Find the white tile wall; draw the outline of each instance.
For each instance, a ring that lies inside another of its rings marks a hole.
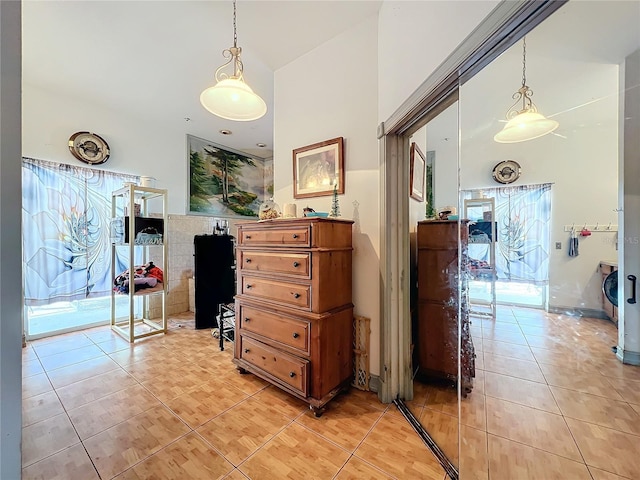
[[[189,311],[189,278],[193,278],[194,272],[193,241],[195,235],[206,234],[212,234],[215,223],[214,217],[189,215],[180,215],[170,214],[168,220],[168,232],[167,237],[169,253],[167,310],[168,315]],[[234,219],[228,219],[230,226],[230,234],[235,236],[236,228]]]
[[[191,312],[195,312],[195,279],[193,278],[189,278],[188,281],[189,295],[188,300],[189,298],[189,311]]]

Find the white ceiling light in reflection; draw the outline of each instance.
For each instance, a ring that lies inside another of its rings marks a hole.
[[[506,116],[508,121],[502,130],[494,136],[494,140],[499,143],[515,143],[530,140],[541,137],[550,133],[557,129],[559,125],[557,121],[544,117],[537,109],[531,98],[534,92],[526,85],[526,37],[523,40],[523,62],[522,85],[512,96],[516,101],[509,109]]]

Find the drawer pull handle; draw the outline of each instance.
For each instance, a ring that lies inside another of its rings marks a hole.
[[[245,317],[244,320],[246,322],[250,322],[251,319],[249,317]]]
[[[246,289],[251,289],[252,287],[252,285],[251,284],[247,284],[246,287]]]
[[[300,335],[296,332],[293,333],[293,338],[298,338],[299,336]]]
[[[293,267],[295,268],[299,266],[299,263],[294,261],[293,263]]]
[[[299,298],[300,296],[300,294],[298,293],[294,293],[293,295],[295,299]]]
[[[292,237],[293,235],[293,239],[297,239],[298,238],[298,234],[293,234]]]
[[[293,371],[289,373],[289,375],[291,378],[295,377],[296,373],[295,375],[295,371],[294,373]]]
[[[252,238],[251,237],[250,235],[246,235],[245,238],[246,239],[248,240]]]
[[[251,259],[249,258],[248,258],[244,261],[247,263],[251,263]]]
[[[247,348],[245,348],[244,351],[244,353],[248,353],[251,351]]]

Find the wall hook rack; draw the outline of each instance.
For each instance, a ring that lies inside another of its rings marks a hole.
[[[606,226],[602,226],[598,223],[594,224],[584,224],[582,228],[590,231],[593,233],[597,232],[600,233],[611,233],[618,232],[618,225],[613,224],[609,222]],[[574,223],[570,225],[564,225],[564,232],[571,232],[576,230],[576,224]]]

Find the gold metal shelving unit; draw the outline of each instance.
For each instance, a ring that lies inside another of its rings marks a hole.
[[[470,227],[469,244],[479,243],[487,245],[489,250],[489,267],[483,270],[484,277],[478,279],[489,283],[490,291],[490,300],[486,302],[475,300],[469,303],[483,307],[488,307],[491,311],[478,310],[474,310],[472,305],[470,313],[477,315],[484,315],[496,319],[496,287],[495,283],[497,278],[496,261],[496,244],[497,238],[495,198],[464,199],[464,218],[470,219]],[[475,222],[473,220],[483,216],[484,212],[489,212],[490,217],[489,221],[490,229],[490,234],[485,238],[475,238],[472,234]]]
[[[167,311],[166,306],[168,290],[168,245],[166,236],[168,223],[167,206],[167,190],[140,186],[133,184],[127,184],[122,188],[112,193],[112,209],[111,242],[112,248],[111,275],[113,279],[122,272],[116,271],[117,249],[128,249],[127,266],[130,273],[128,293],[123,294],[117,293],[112,287],[111,300],[111,326],[113,330],[131,343],[138,339],[167,332]],[[163,270],[163,280],[155,287],[136,292],[132,273],[137,265],[146,264],[151,261]],[[128,294],[128,316],[118,318],[116,310],[116,297]],[[150,240],[142,230],[152,228],[160,233],[161,237],[152,236]],[[138,298],[142,303],[142,315],[136,315],[136,302]]]

